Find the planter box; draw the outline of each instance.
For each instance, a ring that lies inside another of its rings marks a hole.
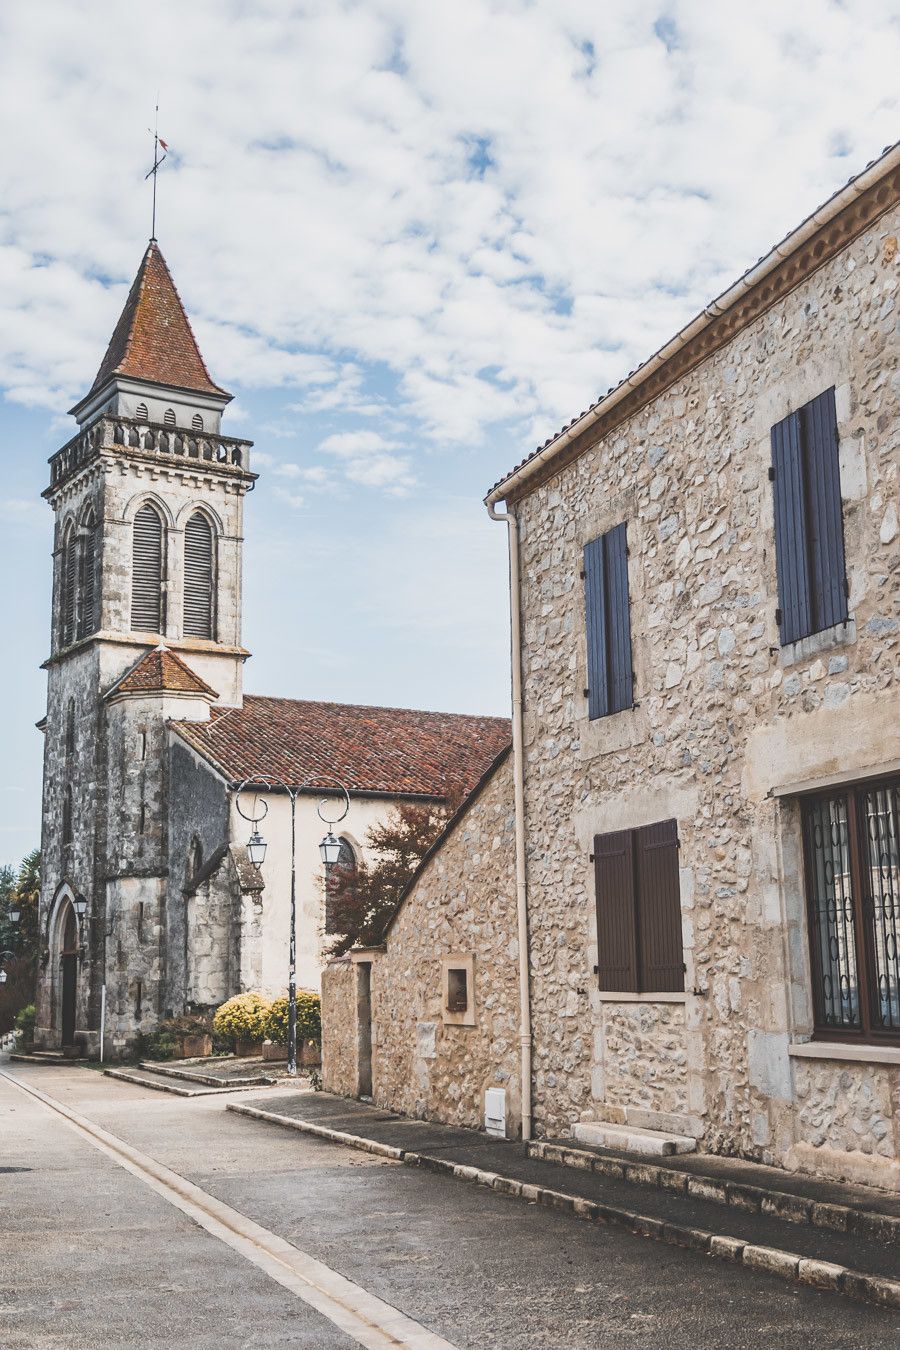
[[[211,1056],[213,1047],[212,1036],[206,1032],[196,1034],[185,1034],[176,1037],[177,1057],[181,1059],[196,1058],[203,1058]]]
[[[237,1039],[235,1043],[235,1056],[240,1058],[259,1057],[262,1053],[262,1043],[253,1041]]]
[[[287,1046],[267,1041],[262,1045],[262,1056],[264,1061],[269,1062],[286,1062],[288,1057]]]

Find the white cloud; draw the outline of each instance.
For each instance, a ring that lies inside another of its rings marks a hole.
[[[0,13],[0,108],[17,135],[6,138],[0,173],[0,384],[14,400],[58,408],[85,389],[100,359],[148,229],[146,107],[134,90],[160,88],[162,126],[174,149],[160,176],[160,235],[214,373],[230,386],[298,388],[297,417],[402,415],[417,430],[416,443],[483,444],[498,425],[544,436],[612,384],[896,134],[900,40],[894,5],[885,0],[759,0],[754,6],[710,6],[706,1],[460,0],[448,7],[408,0],[342,0],[287,11],[279,0],[200,0],[188,7],[166,0],[144,9],[103,0],[9,0]],[[397,447],[371,445],[351,458],[359,482],[363,455],[395,456]],[[381,371],[396,391],[371,393]]]

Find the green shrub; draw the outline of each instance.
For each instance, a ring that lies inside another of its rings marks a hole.
[[[267,1022],[271,1005],[260,993],[249,992],[232,997],[217,1009],[213,1021],[213,1028],[217,1036],[229,1037],[233,1040],[262,1041],[267,1035]]]
[[[297,1015],[297,1037],[298,1043],[304,1040],[321,1041],[320,996],[312,991],[298,990],[296,995]],[[285,995],[273,1000],[266,1023],[266,1037],[277,1045],[286,1045],[288,1037],[288,997]]]
[[[36,1009],[33,1003],[25,1006],[17,1014],[15,1020],[15,1026],[17,1034],[17,1048],[22,1049],[24,1045],[33,1043],[36,1020]]]
[[[177,1051],[176,1035],[171,1028],[162,1025],[151,1033],[140,1033],[137,1038],[136,1047],[137,1058],[158,1061],[175,1058]]]

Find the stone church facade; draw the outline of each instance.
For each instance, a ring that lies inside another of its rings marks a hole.
[[[231,397],[209,375],[159,246],[151,240],[91,390],[72,410],[80,429],[51,459],[46,499],[54,513],[53,602],[44,757],[41,922],[36,1038],[46,1046],[74,1045],[96,1054],[103,1026],[106,1055],[126,1053],[161,1018],[194,1007],[209,1008],[245,988],[281,992],[287,985],[289,830],[286,794],[267,785],[254,791],[269,813],[270,848],[262,871],[251,865],[245,847],[250,827],[237,809],[235,788],[243,780],[297,788],[298,983],[316,988],[322,960],[322,888],[315,876],[322,828],[316,804],[347,788],[351,808],[339,827],[349,866],[365,854],[367,832],[399,800],[440,800],[473,784],[510,736],[503,720],[243,696],[242,593],[243,499],[254,484],[249,442],[222,434],[221,417]]]

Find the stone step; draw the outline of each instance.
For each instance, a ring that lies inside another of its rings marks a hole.
[[[180,1086],[161,1075],[142,1070],[120,1069],[109,1068],[103,1071],[106,1076],[135,1085],[184,1097],[194,1097],[204,1095],[217,1095],[236,1090],[229,1086],[199,1086],[192,1087]]]
[[[199,1068],[175,1066],[155,1061],[139,1061],[138,1069],[173,1079],[215,1087],[228,1087],[233,1088],[271,1085],[279,1080],[273,1075],[260,1072],[243,1074],[226,1072],[220,1075],[212,1073],[203,1073]]]
[[[689,1136],[600,1121],[576,1123],[572,1133],[578,1142],[590,1147],[611,1149],[628,1153],[659,1157],[668,1156],[677,1153],[688,1153],[696,1151],[696,1140]]]

